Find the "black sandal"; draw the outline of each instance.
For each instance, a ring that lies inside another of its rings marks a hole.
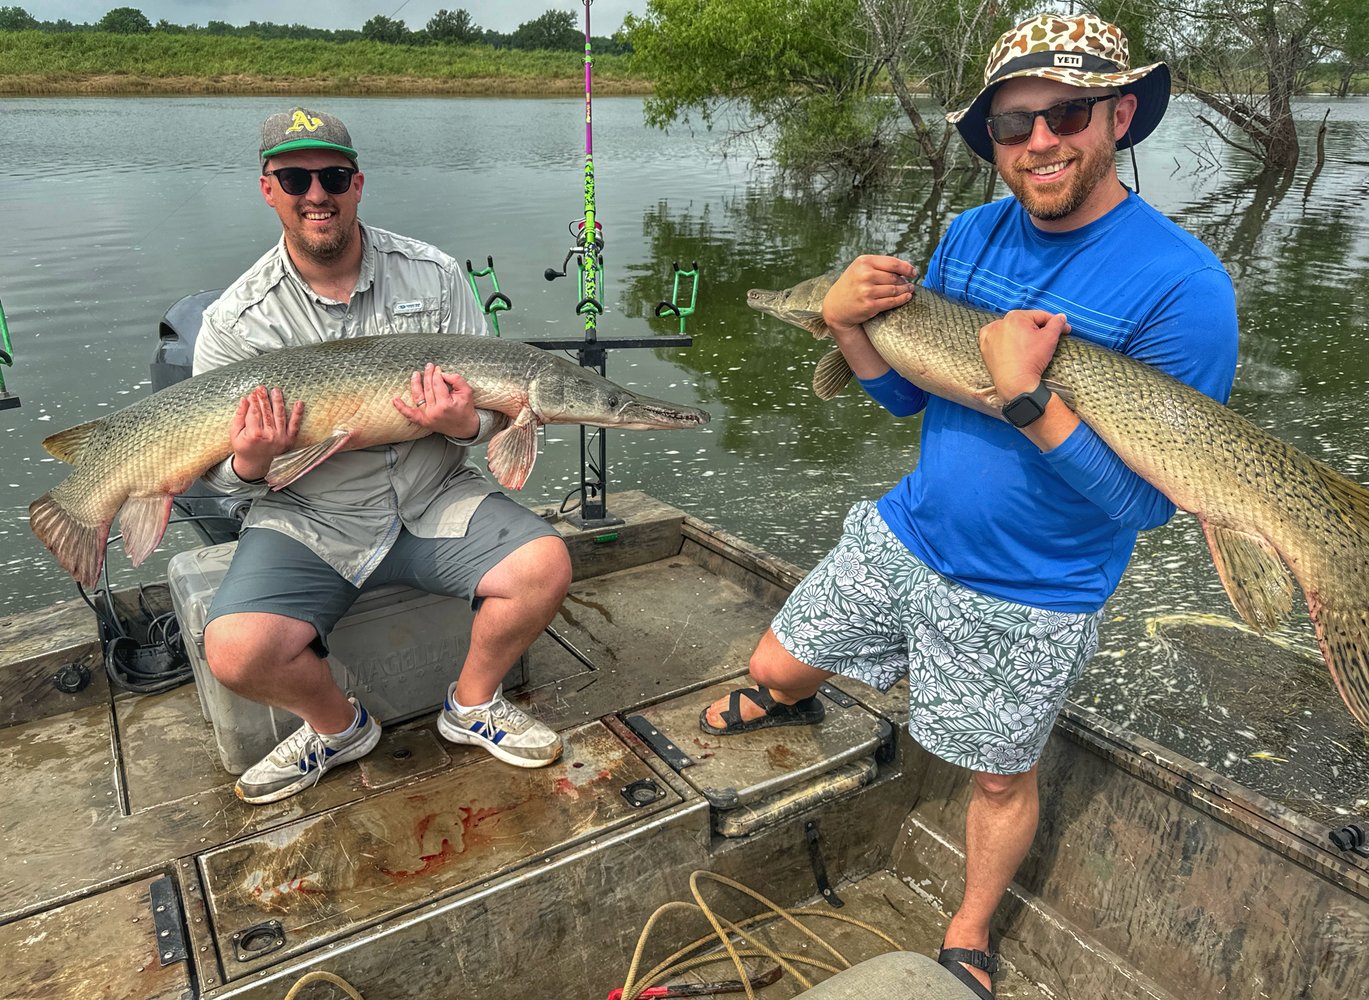
[[[734,735],[774,726],[812,725],[821,722],[825,715],[824,707],[815,694],[790,705],[776,701],[766,687],[758,685],[754,688],[741,688],[731,691],[727,708],[719,714],[724,724],[720,727],[712,726],[707,719],[707,707],[700,713],[699,726],[704,732],[714,735]],[[748,721],[743,721],[741,715],[741,700],[743,696],[764,710],[765,714]]]
[[[994,1000],[994,993],[983,985],[965,966],[968,965],[988,973],[992,979],[997,973],[999,966],[997,953],[986,953],[975,949],[947,948],[942,946],[937,957],[937,962],[951,972],[956,979],[969,988],[978,1000]]]

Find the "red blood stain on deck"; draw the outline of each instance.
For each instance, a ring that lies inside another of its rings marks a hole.
[[[472,806],[458,807],[462,831],[461,843],[454,848],[449,838],[443,837],[437,852],[418,855],[422,866],[412,870],[381,868],[383,874],[396,879],[407,879],[429,875],[444,867],[452,858],[466,850],[473,832],[484,820],[503,812],[506,808],[489,808],[477,809]],[[416,821],[414,830],[419,849],[423,850],[425,839],[434,821],[442,817],[438,814],[428,814]]]
[[[292,893],[301,894],[319,894],[325,892],[324,889],[311,885],[306,881],[308,876],[297,876],[272,887],[265,887],[259,884],[253,888],[251,894],[255,897],[260,898],[264,896],[279,897]]]

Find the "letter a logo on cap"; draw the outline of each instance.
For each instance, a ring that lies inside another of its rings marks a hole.
[[[321,127],[323,123],[319,118],[307,116],[303,110],[295,109],[291,125],[286,130],[287,134],[307,131],[311,133]]]

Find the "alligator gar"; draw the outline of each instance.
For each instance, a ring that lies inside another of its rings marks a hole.
[[[1192,387],[1146,364],[1078,338],[1063,337],[1044,375],[1046,383],[1129,467],[1200,521],[1221,582],[1240,617],[1258,632],[1282,625],[1291,615],[1294,576],[1305,595],[1317,640],[1340,696],[1360,725],[1369,729],[1369,491],[1279,439]],[[1002,405],[979,350],[979,328],[997,317],[918,287],[912,300],[863,324],[872,344],[892,368],[923,390],[1000,419]],[[831,272],[781,291],[751,290],[748,305],[801,328],[819,338],[831,336],[821,317],[822,300],[840,272]],[[822,357],[814,374],[814,391],[823,399],[833,398],[853,375],[839,349]]]
[[[260,386],[281,388],[287,402],[304,401],[303,417],[295,449],[274,460],[266,479],[272,489],[282,489],[337,452],[418,439],[430,432],[406,419],[392,404],[397,396],[410,402],[410,376],[431,361],[447,372],[461,374],[471,386],[476,407],[506,414],[512,422],[488,441],[487,467],[502,486],[522,488],[537,457],[537,427],[557,423],[638,429],[688,428],[708,422],[709,415],[701,410],[640,395],[570,361],[527,344],[481,336],[413,335],[365,337],[283,349],[214,369],[165,388],[107,416],[58,432],[42,442],[50,453],[74,467],[68,478],[29,506],[31,529],[79,584],[93,586],[102,567],[110,529],[117,513],[128,558],[137,566],[157,547],[168,523],[173,497],[230,454],[229,428],[240,399]]]

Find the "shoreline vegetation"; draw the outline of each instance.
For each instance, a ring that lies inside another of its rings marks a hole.
[[[8,97],[54,96],[235,95],[247,96],[281,94],[370,96],[411,95],[567,96],[584,93],[583,52],[499,49],[484,44],[399,46],[363,40],[343,42],[185,35],[18,32],[0,31],[0,95]],[[651,94],[651,82],[631,76],[628,56],[614,54],[594,55],[594,94],[598,96]]]

